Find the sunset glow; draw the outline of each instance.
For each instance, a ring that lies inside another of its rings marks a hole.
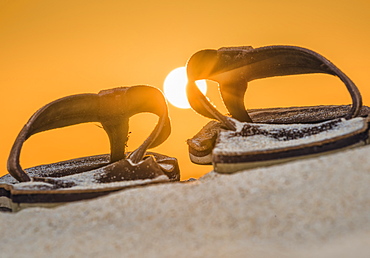
[[[190,105],[187,99],[186,94],[186,85],[188,80],[186,73],[186,67],[178,67],[170,72],[167,76],[164,82],[164,93],[168,101],[173,105],[179,108],[186,109],[190,108]],[[205,80],[196,81],[196,84],[203,94],[205,94],[207,90],[207,84]]]
[[[212,165],[199,166],[190,161],[186,141],[197,133],[211,120],[188,108],[185,91],[186,77],[184,68],[178,68],[169,74],[174,68],[184,65],[194,53],[204,49],[217,49],[222,47],[243,46],[293,45],[308,48],[326,57],[351,78],[361,91],[364,105],[370,105],[370,92],[368,72],[370,64],[370,14],[370,1],[361,0],[354,3],[343,1],[245,1],[239,0],[227,1],[122,1],[118,0],[102,1],[14,1],[0,1],[0,89],[1,93],[0,176],[7,173],[7,160],[14,141],[24,125],[37,110],[56,99],[76,94],[91,93],[122,86],[150,85],[164,91],[169,101],[168,108],[171,120],[171,134],[165,142],[150,150],[173,157],[179,160],[182,179],[197,178],[212,170]],[[323,74],[308,74],[254,80],[249,83],[244,102],[247,109],[277,107],[337,104],[350,104],[350,99],[346,88],[338,78]],[[80,157],[109,153],[109,141],[103,129],[92,123],[86,123],[36,134],[26,141],[21,156],[21,165],[25,168]],[[130,135],[128,150],[134,150],[148,137],[158,120],[156,115],[143,113],[130,117]],[[222,114],[227,113],[219,94],[218,85],[213,81],[207,81],[207,96]]]

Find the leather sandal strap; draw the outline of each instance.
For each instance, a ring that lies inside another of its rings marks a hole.
[[[232,117],[242,122],[253,122],[244,106],[244,95],[247,88],[247,83],[253,80],[270,77],[299,74],[322,73],[333,75],[339,77],[346,87],[352,99],[352,106],[346,116],[347,119],[356,117],[362,105],[362,98],[358,89],[351,79],[332,63],[321,55],[311,50],[294,46],[267,46],[262,48],[242,47],[221,48],[217,50],[202,50],[194,54],[189,60],[187,64],[187,72],[189,81],[187,87],[187,95],[190,104],[195,111],[207,117],[218,120],[231,130],[235,129],[231,121],[228,117],[221,114],[202,93],[195,84],[195,80],[206,79],[213,80],[219,83],[220,90],[223,101],[225,105]]]
[[[128,126],[129,118],[137,113],[146,112],[150,112],[159,116],[159,120],[153,131],[140,147],[130,155],[132,164],[138,163],[143,157],[147,149],[158,145],[167,139],[171,131],[170,120],[169,120],[166,101],[161,91],[154,87],[146,86],[142,86],[124,87],[101,91],[99,94],[81,94],[65,97],[54,101],[46,105],[35,113],[24,126],[15,140],[8,159],[8,170],[11,175],[19,181],[24,182],[32,180],[23,169],[20,164],[20,155],[23,144],[28,138],[34,134],[44,131],[87,122],[100,122],[108,135],[111,147],[110,162],[114,162],[118,160],[125,159],[125,148],[128,138]]]

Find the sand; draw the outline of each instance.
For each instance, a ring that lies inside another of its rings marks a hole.
[[[222,175],[211,172],[199,180],[187,183],[171,183],[148,186],[120,192],[94,200],[73,203],[51,209],[37,208],[29,208],[16,213],[0,213],[0,231],[2,235],[0,245],[1,257],[215,257],[370,257],[370,147],[366,146],[354,149],[310,159],[296,161],[285,164],[245,171],[229,175]]]

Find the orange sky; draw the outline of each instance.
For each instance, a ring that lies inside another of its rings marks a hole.
[[[103,89],[142,84],[148,84],[163,89],[163,82],[167,74],[176,67],[183,66],[192,54],[204,48],[249,45],[256,47],[280,44],[302,46],[318,52],[328,58],[350,77],[361,90],[365,104],[369,105],[370,95],[369,79],[370,55],[370,1],[313,0],[307,1],[277,1],[267,0],[255,1],[239,0],[219,1],[215,0],[177,1],[170,0],[148,1],[124,1],[120,0],[90,1],[68,0],[60,1],[38,0],[27,1],[17,0],[0,0],[0,84],[1,94],[0,175],[6,174],[6,161],[12,144],[21,128],[35,111],[55,99],[69,95],[81,93],[96,93]],[[337,78],[327,75],[305,75],[260,80],[250,83],[246,98],[247,108],[279,106],[329,104],[346,104],[351,102],[343,84]],[[26,167],[78,157],[109,152],[108,140],[103,130],[94,124],[84,124],[46,132],[33,136],[25,143],[22,153],[21,164]],[[192,165],[188,157],[186,139],[191,138],[208,120],[191,111],[169,106],[173,129],[167,142],[152,150],[178,158],[183,179],[198,177],[211,170],[211,166]],[[129,150],[136,148],[149,134],[158,119],[153,115],[143,114],[132,118]],[[217,105],[221,106],[216,87],[210,87],[209,95]]]

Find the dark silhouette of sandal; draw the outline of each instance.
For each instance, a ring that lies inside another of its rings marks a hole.
[[[8,161],[8,170],[10,174],[0,178],[0,198],[0,205],[3,209],[14,210],[29,206],[51,206],[62,203],[92,198],[123,189],[161,182],[176,181],[180,180],[180,174],[178,164],[175,158],[152,152],[146,152],[147,149],[157,146],[166,140],[170,134],[171,128],[165,99],[161,91],[151,86],[134,86],[104,90],[97,94],[81,94],[65,97],[52,102],[40,109],[33,115],[20,132],[11,150]],[[20,154],[24,141],[34,134],[48,130],[88,122],[100,122],[109,137],[111,151],[110,155],[102,155],[80,158],[47,165],[43,165],[23,170],[19,162]],[[159,116],[158,123],[147,139],[133,152],[124,152],[128,139],[128,133],[129,117],[142,112],[150,112]]]
[[[370,108],[362,107],[362,99],[359,91],[355,84],[340,70],[326,58],[310,50],[293,46],[269,46],[254,49],[249,47],[222,48],[218,50],[203,50],[196,53],[189,59],[187,66],[188,79],[187,94],[191,107],[200,114],[216,120],[209,123],[196,135],[188,141],[190,158],[196,164],[213,164],[216,172],[234,172],[245,168],[278,163],[298,158],[310,156],[365,144],[368,137],[368,123],[367,118],[353,119],[359,116],[367,116]],[[352,106],[330,106],[298,107],[252,110],[247,111],[244,106],[244,96],[248,82],[257,79],[278,76],[309,73],[325,73],[339,77],[346,87],[352,99]],[[208,79],[218,82],[222,98],[231,116],[222,115],[201,92],[195,85],[195,80]]]

